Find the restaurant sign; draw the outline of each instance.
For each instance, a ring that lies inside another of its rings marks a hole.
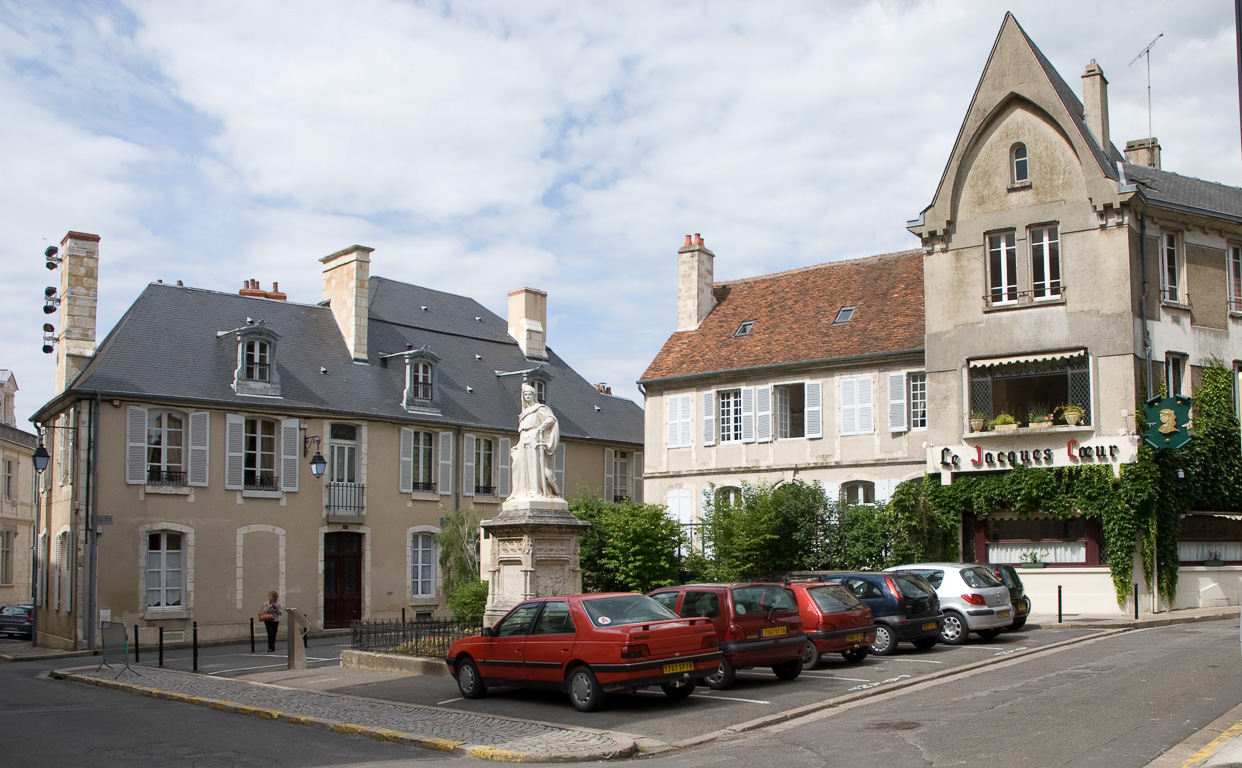
[[[1082,441],[1071,437],[1059,441],[1051,435],[1017,436],[1004,439],[990,436],[974,443],[951,446],[927,445],[927,468],[929,473],[942,473],[942,483],[948,484],[953,474],[1007,470],[1016,467],[1068,467],[1098,465],[1112,466],[1116,474],[1121,464],[1136,462],[1138,453],[1138,436],[1093,437]]]
[[[1193,402],[1191,398],[1181,395],[1175,395],[1170,397],[1155,397],[1146,402],[1143,415],[1146,422],[1143,434],[1145,441],[1155,449],[1166,449],[1177,450],[1189,441],[1190,413]]]

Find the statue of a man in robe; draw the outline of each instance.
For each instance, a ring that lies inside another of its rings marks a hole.
[[[538,401],[536,391],[532,385],[524,383],[521,388],[522,410],[519,419],[519,439],[511,450],[512,490],[509,498],[561,498],[561,493],[555,481],[554,456],[559,444],[559,426],[556,418],[548,406]]]

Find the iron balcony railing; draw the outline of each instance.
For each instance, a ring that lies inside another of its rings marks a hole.
[[[357,483],[332,482],[327,484],[328,497],[327,502],[327,508],[329,512],[339,514],[362,515],[365,508],[365,485]]]
[[[273,473],[267,472],[257,474],[251,471],[247,471],[244,478],[243,489],[248,490],[275,491],[279,490],[279,485],[277,477]]]
[[[170,486],[182,486],[186,485],[185,474],[180,470],[161,470],[153,467],[149,468],[148,475],[146,482],[147,485]]]
[[[419,482],[415,481],[412,490],[416,492],[423,492],[434,493],[436,489],[436,486],[434,482]]]
[[[454,640],[480,633],[482,627],[477,624],[463,623],[453,620],[426,619],[410,621],[394,620],[379,620],[354,621],[351,626],[351,647],[360,650],[382,650],[392,653],[430,658],[444,658],[449,646]]]

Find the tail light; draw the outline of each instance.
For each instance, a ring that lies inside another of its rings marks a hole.
[[[960,597],[968,603],[972,605],[985,606],[986,604],[986,600],[982,595],[974,594],[964,594]]]
[[[727,633],[728,640],[739,641],[746,639],[745,633],[739,625],[735,624],[730,624]]]
[[[648,645],[644,643],[638,644],[628,644],[622,646],[620,656],[625,659],[638,658],[651,655]]]
[[[718,648],[718,641],[714,633],[704,636],[701,646],[702,649]]]
[[[817,628],[821,631],[831,631],[835,630],[835,624],[831,622],[825,621],[820,621]]]

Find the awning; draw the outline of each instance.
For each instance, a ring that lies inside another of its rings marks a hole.
[[[1085,356],[1086,352],[1085,348],[1078,349],[994,358],[971,360],[969,364],[970,368],[981,368],[1015,364],[1059,360],[1069,360]]]

